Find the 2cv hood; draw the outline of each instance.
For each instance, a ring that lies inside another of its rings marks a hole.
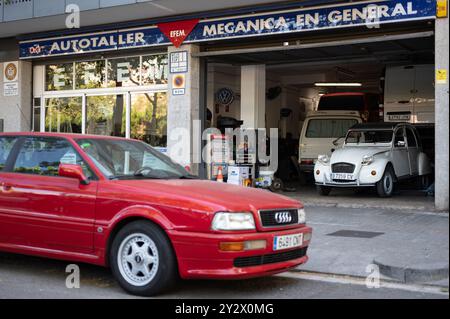
[[[330,161],[332,163],[351,163],[356,164],[360,163],[364,156],[373,156],[377,154],[383,153],[390,150],[390,146],[366,146],[368,147],[360,146],[346,146],[341,148],[340,148],[333,152]]]

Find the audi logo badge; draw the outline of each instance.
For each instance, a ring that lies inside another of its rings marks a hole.
[[[275,220],[278,224],[282,224],[289,223],[292,221],[292,215],[288,212],[279,212],[275,214]]]

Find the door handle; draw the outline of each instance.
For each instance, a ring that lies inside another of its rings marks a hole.
[[[12,186],[12,185],[7,184],[3,182],[0,182],[0,188],[1,186],[2,190],[7,191],[11,190]]]

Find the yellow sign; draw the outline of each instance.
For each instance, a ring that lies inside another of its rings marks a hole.
[[[436,16],[439,18],[446,18],[448,14],[448,0],[437,0],[437,7]]]
[[[438,69],[436,72],[436,84],[446,84],[447,82],[447,70],[445,69]]]

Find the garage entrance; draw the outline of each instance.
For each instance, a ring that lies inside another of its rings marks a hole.
[[[362,99],[368,105],[359,112],[362,122],[411,122],[420,130],[424,150],[433,163],[434,155],[434,24],[427,22],[404,24],[394,28],[379,30],[361,29],[336,33],[318,32],[315,36],[287,37],[282,39],[259,41],[243,46],[236,43],[205,45],[197,56],[207,59],[207,103],[209,119],[208,126],[219,127],[222,120],[234,121],[247,127],[277,128],[279,133],[278,166],[276,176],[282,180],[285,192],[309,194],[312,202],[316,200],[313,172],[314,163],[324,150],[331,153],[335,147],[331,143],[355,123],[354,115],[346,114],[341,120],[334,114],[331,121],[326,121],[334,111],[351,113],[357,109],[350,107],[353,100]],[[403,201],[398,198],[392,201],[393,205],[402,205],[411,196],[416,198],[420,194],[421,202],[433,204],[433,197],[427,197],[433,193],[432,178],[422,185],[400,182],[397,194]],[[355,191],[338,189],[330,194],[328,201],[355,201]],[[323,143],[329,143],[312,149],[304,140],[309,131]],[[308,128],[309,119],[313,114],[323,116],[323,120],[315,122],[316,128]],[[376,199],[376,194],[369,191],[363,195],[359,191],[357,198]],[[224,101],[224,93],[233,97]],[[331,96],[333,103],[324,103]]]

